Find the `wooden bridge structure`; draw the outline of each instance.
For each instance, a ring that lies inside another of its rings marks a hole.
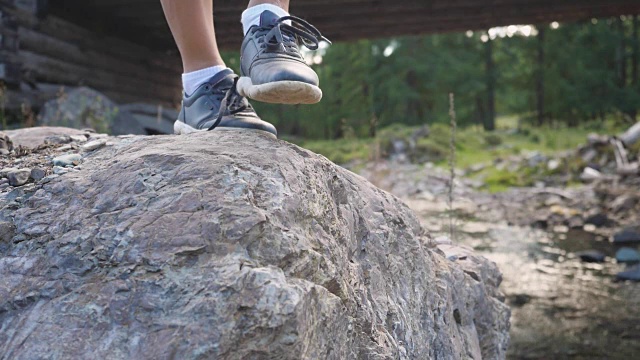
[[[162,12],[159,0],[0,0],[0,79],[5,85],[4,100],[6,108],[17,107],[24,102],[37,107],[42,101],[55,96],[61,85],[70,86],[86,85],[95,88],[118,102],[144,102],[174,105],[180,100],[180,60]],[[565,22],[586,20],[596,17],[640,14],[640,0],[349,0],[291,0],[291,12],[308,20],[334,41],[346,41],[364,38],[375,38],[454,31],[485,30],[491,27],[514,24],[540,24],[554,21]],[[241,41],[240,15],[247,1],[229,0],[214,0],[214,14],[219,45],[227,49],[238,48]]]

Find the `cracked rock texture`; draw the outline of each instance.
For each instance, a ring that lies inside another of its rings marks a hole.
[[[4,197],[0,223],[0,359],[503,359],[508,342],[509,312],[499,291],[501,275],[494,263],[452,245],[435,246],[410,210],[396,198],[320,156],[283,141],[248,131],[217,131],[186,136],[132,137],[85,155],[81,171],[70,172],[37,187],[21,201]]]

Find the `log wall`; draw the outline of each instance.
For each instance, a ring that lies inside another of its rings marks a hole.
[[[180,67],[179,58],[158,0],[0,0],[0,80],[8,85],[8,106],[16,108],[24,102],[37,106],[58,92],[60,85],[71,86],[87,85],[101,91],[119,103],[145,102],[172,107],[180,101]],[[473,30],[512,24],[531,24],[555,21],[571,21],[600,17],[640,13],[640,0],[401,0],[397,1],[375,0],[291,0],[291,12],[307,19],[332,40],[337,41],[451,31]],[[224,49],[238,49],[242,36],[239,18],[249,0],[215,0],[214,11],[218,44]]]
[[[0,0],[0,81],[4,82],[7,88],[5,92],[5,106],[11,110],[20,108],[23,103],[38,109],[44,101],[56,97],[63,87],[87,86],[97,89],[118,103],[144,102],[171,107],[176,107],[181,98],[181,65],[177,56],[167,55],[167,51],[153,50],[126,40],[98,34],[53,15],[45,13],[40,7],[43,2],[34,0]]]
[[[486,30],[491,27],[515,24],[533,24],[582,20],[601,17],[636,14],[640,12],[640,0],[399,0],[395,1],[381,0],[291,0],[290,9],[292,13],[308,20],[333,41],[346,41],[367,38],[376,38],[442,32],[474,30]],[[63,17],[83,22],[84,27],[105,29],[114,34],[133,34],[141,37],[135,39],[158,48],[173,48],[172,38],[163,15],[160,0],[65,0],[50,2],[51,11]],[[213,0],[217,42],[220,47],[227,49],[239,49],[242,39],[242,33],[239,21],[242,12],[246,7],[249,0]]]

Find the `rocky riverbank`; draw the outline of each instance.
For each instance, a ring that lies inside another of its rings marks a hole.
[[[507,357],[511,359],[589,358],[633,359],[640,350],[637,334],[640,329],[640,283],[618,281],[636,276],[638,243],[632,241],[620,242],[621,239],[634,240],[633,229],[638,223],[638,205],[637,190],[631,177],[612,183],[605,179],[567,188],[547,187],[524,187],[493,194],[477,190],[481,187],[477,179],[459,177],[455,180],[453,203],[449,203],[450,173],[437,167],[394,162],[369,163],[358,172],[377,185],[400,197],[417,214],[423,226],[431,231],[436,242],[464,244],[497,263],[504,273],[505,280],[503,286],[508,303],[512,309],[511,346]]]

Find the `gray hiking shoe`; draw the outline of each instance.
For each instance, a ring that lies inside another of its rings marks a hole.
[[[311,50],[316,50],[322,40],[329,42],[317,29],[304,20],[294,16],[287,16],[280,18],[271,11],[266,11],[261,14],[259,26],[253,26],[245,36],[241,50],[241,77],[238,82],[238,92],[242,95],[262,102],[288,104],[311,104],[319,102],[322,97],[322,92],[318,86],[319,81],[316,72],[308,66],[299,50],[299,45],[304,45]]]
[[[186,134],[195,132],[233,128],[241,128],[265,131],[277,137],[277,131],[273,125],[260,119],[245,97],[239,95],[236,89],[237,76],[232,71],[227,69],[217,74],[206,83],[201,85],[192,95],[183,97],[182,107],[178,118],[174,124],[174,134]]]

